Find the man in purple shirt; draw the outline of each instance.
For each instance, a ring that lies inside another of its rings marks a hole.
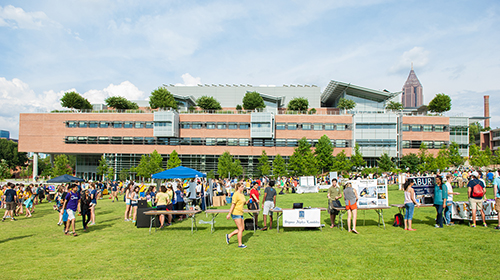
[[[68,221],[66,225],[65,234],[68,235],[69,233],[70,225],[72,228],[72,232],[73,236],[77,236],[76,232],[75,231],[75,214],[77,211],[79,207],[80,199],[80,194],[77,190],[77,185],[73,184],[70,187],[69,191],[66,196],[65,200],[65,204],[63,208],[64,210],[65,208],[68,215]]]

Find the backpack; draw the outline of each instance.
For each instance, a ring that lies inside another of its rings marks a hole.
[[[404,225],[403,220],[404,216],[400,213],[394,215],[394,221],[393,226],[396,227],[400,227]]]
[[[254,220],[252,218],[248,218],[244,220],[244,226],[245,230],[254,230]]]
[[[484,195],[484,191],[483,187],[479,184],[477,184],[473,187],[472,192],[472,197],[483,197]]]

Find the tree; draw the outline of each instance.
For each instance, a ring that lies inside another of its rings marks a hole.
[[[106,176],[108,180],[114,180],[115,171],[113,167],[109,166],[109,167],[106,173]]]
[[[238,110],[238,111],[243,109],[241,105],[239,104],[237,105],[236,106],[236,110]]]
[[[158,173],[164,171],[162,167],[162,163],[163,159],[161,155],[155,150],[150,154],[150,162],[149,166],[151,174],[153,174]]]
[[[459,149],[459,145],[455,142],[452,142],[448,148],[448,155],[449,161],[453,166],[458,167],[464,163],[464,160],[460,153]]]
[[[99,164],[97,168],[97,175],[99,175],[103,176],[103,180],[106,175],[107,175],[109,168],[109,166],[104,155],[102,155],[100,161],[99,159]]]
[[[343,98],[340,98],[338,103],[337,106],[338,109],[351,110],[355,108],[356,106],[356,104],[354,100],[347,99]]]
[[[482,126],[479,122],[476,122],[469,124],[469,144],[475,144],[476,138],[477,135],[479,137],[480,132],[484,130]]]
[[[480,150],[479,147],[474,144],[469,147],[469,162],[472,166],[477,167],[482,167],[487,166],[490,164],[490,160],[489,156],[485,152]],[[491,154],[491,150],[489,153]]]
[[[445,147],[443,147],[439,150],[438,155],[435,160],[437,169],[441,170],[442,171],[450,167],[449,152],[449,150]]]
[[[63,154],[56,156],[54,162],[54,167],[52,170],[52,176],[55,177],[67,174],[72,174],[72,170],[71,170],[67,156]]]
[[[351,158],[352,165],[358,170],[362,167],[366,166],[366,162],[363,158],[363,156],[360,151],[360,147],[358,143],[355,144],[354,154]]]
[[[105,98],[106,105],[109,107],[116,108],[114,109],[121,110],[137,109],[140,107],[134,102],[130,101],[127,99],[123,97],[119,96],[113,96],[106,99]]]
[[[311,143],[310,145],[305,137],[299,140],[298,146],[294,151],[293,155],[290,158],[288,168],[291,173],[296,176],[303,176],[316,175],[318,171],[316,167],[316,161],[311,150]]]
[[[149,179],[153,173],[154,174],[163,171],[162,166],[163,157],[155,150],[150,154],[141,156],[141,159],[137,167],[133,168],[133,172],[134,170],[136,172],[138,176]]]
[[[137,176],[144,178],[150,178],[151,176],[151,174],[149,170],[149,156],[147,155],[142,155],[139,164],[135,167],[133,169],[137,174]]]
[[[52,173],[52,168],[49,157],[47,157],[43,159],[42,158],[38,158],[38,165],[37,163],[38,170],[37,174],[40,176],[50,176]],[[31,161],[29,165],[27,170],[27,174],[33,174],[33,161]]]
[[[314,153],[318,169],[322,172],[328,171],[330,170],[332,166],[334,161],[333,152],[333,147],[330,140],[328,136],[324,135],[318,140],[318,141],[317,145],[316,145]]]
[[[12,169],[18,166],[26,166],[29,160],[26,153],[22,152],[18,152],[18,143],[10,140],[4,139],[0,139],[0,159],[4,159],[10,169]]]
[[[218,174],[223,178],[229,178],[229,176],[234,177],[240,176],[243,172],[241,165],[239,160],[234,160],[232,155],[227,151],[226,151],[219,157],[218,162]]]
[[[269,163],[269,159],[265,150],[263,150],[261,155],[258,160],[259,162],[258,168],[260,177],[261,176],[265,176],[269,175],[271,168],[271,167]]]
[[[432,112],[442,113],[445,112],[449,111],[451,108],[451,99],[448,95],[441,93],[439,93],[432,99],[428,106],[428,109]]]
[[[246,111],[247,110],[261,109],[266,107],[263,99],[261,95],[255,91],[253,92],[247,92],[244,97],[243,100],[243,107]]]
[[[406,170],[411,173],[416,173],[418,170],[418,168],[417,168],[420,162],[420,161],[419,157],[415,154],[413,152],[402,157],[400,163],[400,167],[404,170]]]
[[[6,179],[11,177],[10,169],[11,170],[8,165],[6,160],[5,159],[1,159],[0,162],[0,180]]]
[[[286,164],[284,160],[280,154],[277,154],[273,162],[273,173],[274,177],[281,177],[287,175]]]
[[[385,109],[389,110],[398,111],[403,110],[404,108],[403,104],[399,102],[391,101],[386,105]]]
[[[496,164],[500,164],[500,149],[497,149],[494,154],[494,156],[492,156],[492,160],[491,160],[493,164],[498,165]]]
[[[387,172],[392,170],[395,166],[394,162],[393,162],[391,157],[386,153],[383,153],[379,159],[377,161],[378,166],[383,172]]]
[[[215,179],[215,174],[214,170],[210,170],[207,174],[207,179]]]
[[[119,180],[124,182],[125,181],[129,179],[130,171],[131,170],[122,168],[120,171],[118,176]]]
[[[162,108],[172,108],[177,109],[178,105],[173,95],[164,87],[158,87],[158,88],[154,90],[151,94],[149,103],[151,108],[153,109]]]
[[[60,99],[61,103],[61,106],[67,108],[72,108],[81,110],[84,109],[92,109],[92,106],[88,100],[83,97],[78,93],[74,91],[70,92],[66,92],[62,98]]]
[[[167,162],[167,169],[175,168],[176,167],[181,166],[181,161],[176,150],[173,150],[171,153]]]
[[[197,107],[198,105],[201,109],[208,110],[221,110],[222,108],[220,104],[214,97],[208,96],[203,96],[197,99]]]
[[[288,104],[288,110],[295,111],[307,111],[308,109],[309,103],[307,98],[299,97],[292,99]]]
[[[334,160],[332,171],[343,171],[350,172],[353,165],[352,162],[348,159],[345,153],[345,150],[343,150],[338,154],[337,154]]]

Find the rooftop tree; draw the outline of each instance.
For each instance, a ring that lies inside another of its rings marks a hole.
[[[348,111],[346,110],[351,110],[355,108],[356,106],[356,102],[353,100],[348,99],[344,98],[340,98],[338,103],[337,106],[338,109],[342,109]]]
[[[111,96],[113,97],[108,97],[105,101],[107,106],[110,107],[114,108],[118,110],[124,110],[137,109],[140,107],[134,102],[130,101],[124,97],[118,96]]]
[[[196,102],[197,102],[197,106],[204,110],[221,110],[222,108],[220,104],[214,97],[208,96],[203,96],[199,98],[198,98]]]
[[[404,108],[403,104],[399,102],[391,101],[386,105],[385,109],[389,110],[398,111],[403,110]]]
[[[61,103],[61,106],[67,108],[71,108],[80,110],[87,109],[92,109],[92,106],[88,100],[83,97],[78,93],[74,91],[70,92],[66,92],[62,98],[60,99]]]
[[[449,111],[451,108],[451,99],[448,95],[441,93],[439,93],[432,99],[428,106],[428,109],[432,112],[441,113]]]
[[[295,111],[307,111],[308,109],[309,103],[307,98],[299,97],[295,98],[293,98],[288,104],[288,110]]]
[[[258,92],[254,91],[252,92],[247,92],[243,98],[243,108],[246,110],[262,109],[266,107],[266,106],[262,97]]]
[[[163,108],[172,108],[177,109],[178,105],[174,98],[174,96],[164,87],[160,87],[151,92],[151,94],[149,104],[152,109]]]

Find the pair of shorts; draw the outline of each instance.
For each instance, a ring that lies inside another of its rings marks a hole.
[[[352,204],[351,204],[349,200],[345,208],[347,209],[345,210],[355,210],[357,209],[357,205],[356,203]]]
[[[264,204],[263,211],[263,215],[272,215],[272,213],[271,208],[272,210],[275,206],[273,201],[265,201]]]
[[[471,210],[474,209],[482,210],[483,199],[481,199],[469,198],[469,205]]]
[[[15,202],[6,202],[6,210],[8,211],[15,210],[16,206]]]
[[[495,210],[498,212],[496,213],[500,213],[500,198],[496,197],[498,198],[495,198]]]
[[[166,209],[170,211],[174,210],[173,209],[173,204],[168,204],[167,206],[166,204]]]
[[[126,199],[125,203],[126,201],[126,205],[131,205],[131,203],[130,199]]]
[[[239,219],[243,219],[243,215],[235,215],[231,214],[231,218],[234,220]]]
[[[405,206],[405,214],[404,219],[407,220],[412,220],[414,211],[415,205],[414,203],[406,203]]]
[[[67,214],[68,216],[68,220],[73,220],[75,219],[75,215],[73,210],[71,209],[66,209]]]
[[[156,208],[156,210],[162,211],[167,210],[167,205],[158,205]]]

